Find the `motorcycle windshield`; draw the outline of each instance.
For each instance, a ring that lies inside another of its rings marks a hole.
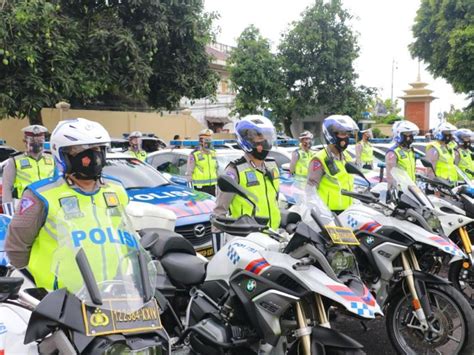
[[[406,171],[397,167],[393,167],[391,171],[392,176],[395,184],[397,186],[398,190],[405,194],[413,200],[417,202],[420,206],[429,208],[430,209],[434,208],[431,202],[428,198],[423,192],[408,175]]]
[[[137,310],[144,307],[146,290],[154,290],[155,284],[156,271],[148,255],[141,247],[137,236],[122,206],[110,207],[100,207],[90,203],[90,206],[81,206],[81,212],[67,214],[68,208],[63,208],[56,217],[59,222],[55,225],[58,246],[53,255],[52,266],[52,272],[55,276],[55,282],[58,288],[65,287],[87,305],[97,305],[89,287],[86,283],[87,277],[81,273],[77,260],[78,254],[85,254],[89,266],[102,301],[101,309],[113,310],[119,307],[121,311],[128,312]]]
[[[458,176],[459,177],[462,179],[462,184],[467,184],[470,188],[474,187],[474,185],[473,183],[465,173],[464,171],[457,166],[455,166]]]

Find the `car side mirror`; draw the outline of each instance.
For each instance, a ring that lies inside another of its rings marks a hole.
[[[161,172],[167,171],[167,170],[169,167],[171,163],[170,162],[166,162],[162,164],[157,166],[157,170]]]

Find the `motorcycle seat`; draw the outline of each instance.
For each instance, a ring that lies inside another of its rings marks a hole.
[[[141,237],[140,244],[155,257],[160,260],[168,253],[178,253],[187,254],[195,256],[196,253],[192,244],[185,238],[181,235],[173,231],[157,228],[150,228],[139,231]]]
[[[160,261],[168,276],[175,286],[190,287],[201,283],[204,281],[206,274],[206,265],[207,263],[195,255],[177,252],[171,252],[162,257]]]

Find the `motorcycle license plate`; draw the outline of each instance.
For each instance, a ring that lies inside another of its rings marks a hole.
[[[214,255],[214,251],[212,246],[206,248],[195,250],[199,253],[205,257],[210,257]]]
[[[360,244],[356,237],[350,228],[333,226],[324,226],[327,231],[331,239],[334,244],[353,245],[360,245]]]
[[[134,311],[128,311],[130,303],[134,303],[134,300],[112,299],[108,300],[103,300],[103,307],[100,308],[82,303],[82,310],[86,333],[87,336],[96,336],[120,333],[143,332],[155,330],[162,328],[159,309],[155,299],[150,300],[142,307]]]

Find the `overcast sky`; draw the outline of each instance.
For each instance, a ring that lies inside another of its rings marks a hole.
[[[359,84],[380,88],[382,99],[390,98],[391,92],[392,59],[396,61],[396,69],[394,73],[393,92],[395,98],[404,94],[403,90],[409,88],[409,84],[417,79],[418,63],[410,57],[407,45],[413,41],[411,29],[420,1],[416,0],[343,0],[345,7],[356,17],[353,21],[352,26],[355,31],[359,33],[360,56],[355,63],[355,68],[359,76]],[[206,11],[214,11],[220,14],[220,18],[214,24],[220,28],[218,41],[225,44],[236,45],[236,39],[248,25],[253,24],[259,28],[263,36],[270,39],[274,49],[278,44],[282,33],[286,31],[290,23],[299,19],[302,11],[314,1],[310,0],[240,0],[236,1],[216,0],[204,0]],[[422,62],[421,67],[421,79],[429,84],[429,88],[434,91],[433,95],[439,98],[431,103],[431,123],[432,127],[437,121],[437,114],[442,111],[448,111],[452,103],[457,109],[468,105],[464,95],[454,94],[451,86],[443,79],[435,79],[425,70]],[[399,99],[399,107],[403,109],[403,101]]]

